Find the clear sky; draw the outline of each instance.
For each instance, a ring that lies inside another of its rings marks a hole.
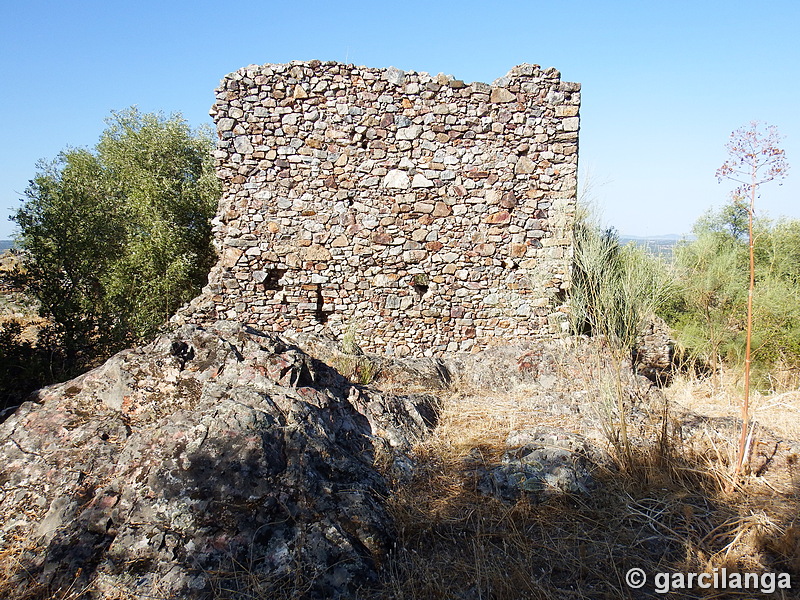
[[[490,82],[524,61],[561,70],[563,80],[583,83],[580,142],[580,176],[608,224],[631,236],[687,232],[701,213],[726,201],[731,185],[718,184],[713,174],[726,158],[724,146],[732,130],[759,119],[779,127],[791,168],[783,186],[767,186],[759,203],[771,216],[800,216],[800,2],[793,0],[751,2],[694,0],[579,1],[480,1],[316,2],[207,2],[203,0],[0,1],[0,240],[11,236],[13,225],[6,217],[15,209],[39,158],[54,158],[62,148],[94,146],[110,112],[136,104],[142,111],[180,112],[193,126],[210,122],[207,112],[214,100],[213,90],[224,75],[245,65],[316,59],[455,75],[462,80]]]

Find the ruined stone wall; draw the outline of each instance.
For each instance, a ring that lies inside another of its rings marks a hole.
[[[331,333],[339,337],[351,330],[362,349],[396,355],[439,355],[446,351],[471,351],[506,340],[550,335],[558,327],[571,256],[571,233],[576,195],[580,85],[561,81],[558,71],[524,63],[491,84],[463,82],[443,75],[310,61],[247,67],[228,75],[220,84],[212,111],[220,138],[215,157],[224,192],[214,227],[220,259],[203,294],[185,312],[189,321],[224,318],[242,321],[268,331]]]

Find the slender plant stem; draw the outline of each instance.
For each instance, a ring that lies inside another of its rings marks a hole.
[[[763,135],[759,130],[760,123],[753,121],[748,128],[742,128],[733,132],[727,146],[730,157],[717,171],[717,179],[728,178],[741,185],[734,192],[735,201],[740,202],[749,196],[748,220],[749,259],[749,272],[750,278],[748,291],[744,380],[744,395],[741,409],[742,427],[734,475],[731,481],[731,487],[741,472],[746,457],[747,437],[749,426],[749,407],[752,333],[753,323],[753,301],[755,281],[754,241],[753,228],[755,199],[757,190],[762,184],[785,177],[788,167],[784,152],[778,145],[780,137],[776,128],[769,125]],[[746,181],[749,174],[749,183]]]
[[[734,476],[738,476],[741,472],[745,456],[745,450],[747,434],[749,427],[749,406],[750,384],[751,356],[752,325],[753,315],[753,300],[755,279],[753,223],[754,205],[757,185],[756,176],[756,165],[753,164],[751,174],[750,197],[750,206],[748,212],[749,219],[748,223],[749,245],[749,273],[750,277],[748,294],[746,336],[744,380],[744,396],[741,409],[742,427]]]

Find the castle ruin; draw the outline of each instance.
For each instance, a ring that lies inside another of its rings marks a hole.
[[[244,67],[222,79],[212,111],[220,140],[214,159],[224,189],[214,227],[219,259],[202,294],[184,312],[186,320],[197,322],[221,318],[241,321],[265,331],[343,335],[351,330],[362,349],[397,356],[440,356],[443,352],[472,351],[514,339],[551,336],[564,323],[564,292],[569,282],[577,173],[580,84],[561,81],[559,71],[523,63],[492,84],[465,82],[443,75],[312,61]]]

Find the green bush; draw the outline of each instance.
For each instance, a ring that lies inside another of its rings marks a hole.
[[[715,374],[722,364],[739,368],[744,360],[747,291],[749,279],[746,221],[742,224],[741,206],[729,205],[719,211],[707,213],[693,228],[694,239],[680,244],[676,250],[676,267],[680,283],[680,297],[665,316],[675,330],[680,343],[694,360],[706,363]],[[775,223],[763,218],[754,222],[756,280],[753,300],[754,314],[753,321],[752,360],[755,380],[761,388],[769,386],[770,373],[777,369],[800,369],[800,233],[800,220],[782,220]]]
[[[17,279],[40,303],[42,315],[53,323],[53,350],[63,354],[67,373],[75,373],[119,349],[152,336],[175,310],[198,293],[215,258],[211,240],[210,218],[214,215],[220,191],[211,160],[212,139],[207,131],[192,131],[179,115],[142,114],[134,108],[112,114],[95,150],[66,149],[54,161],[39,163],[37,173],[26,190],[22,206],[12,218],[18,226],[17,246],[24,250],[25,264]]]

